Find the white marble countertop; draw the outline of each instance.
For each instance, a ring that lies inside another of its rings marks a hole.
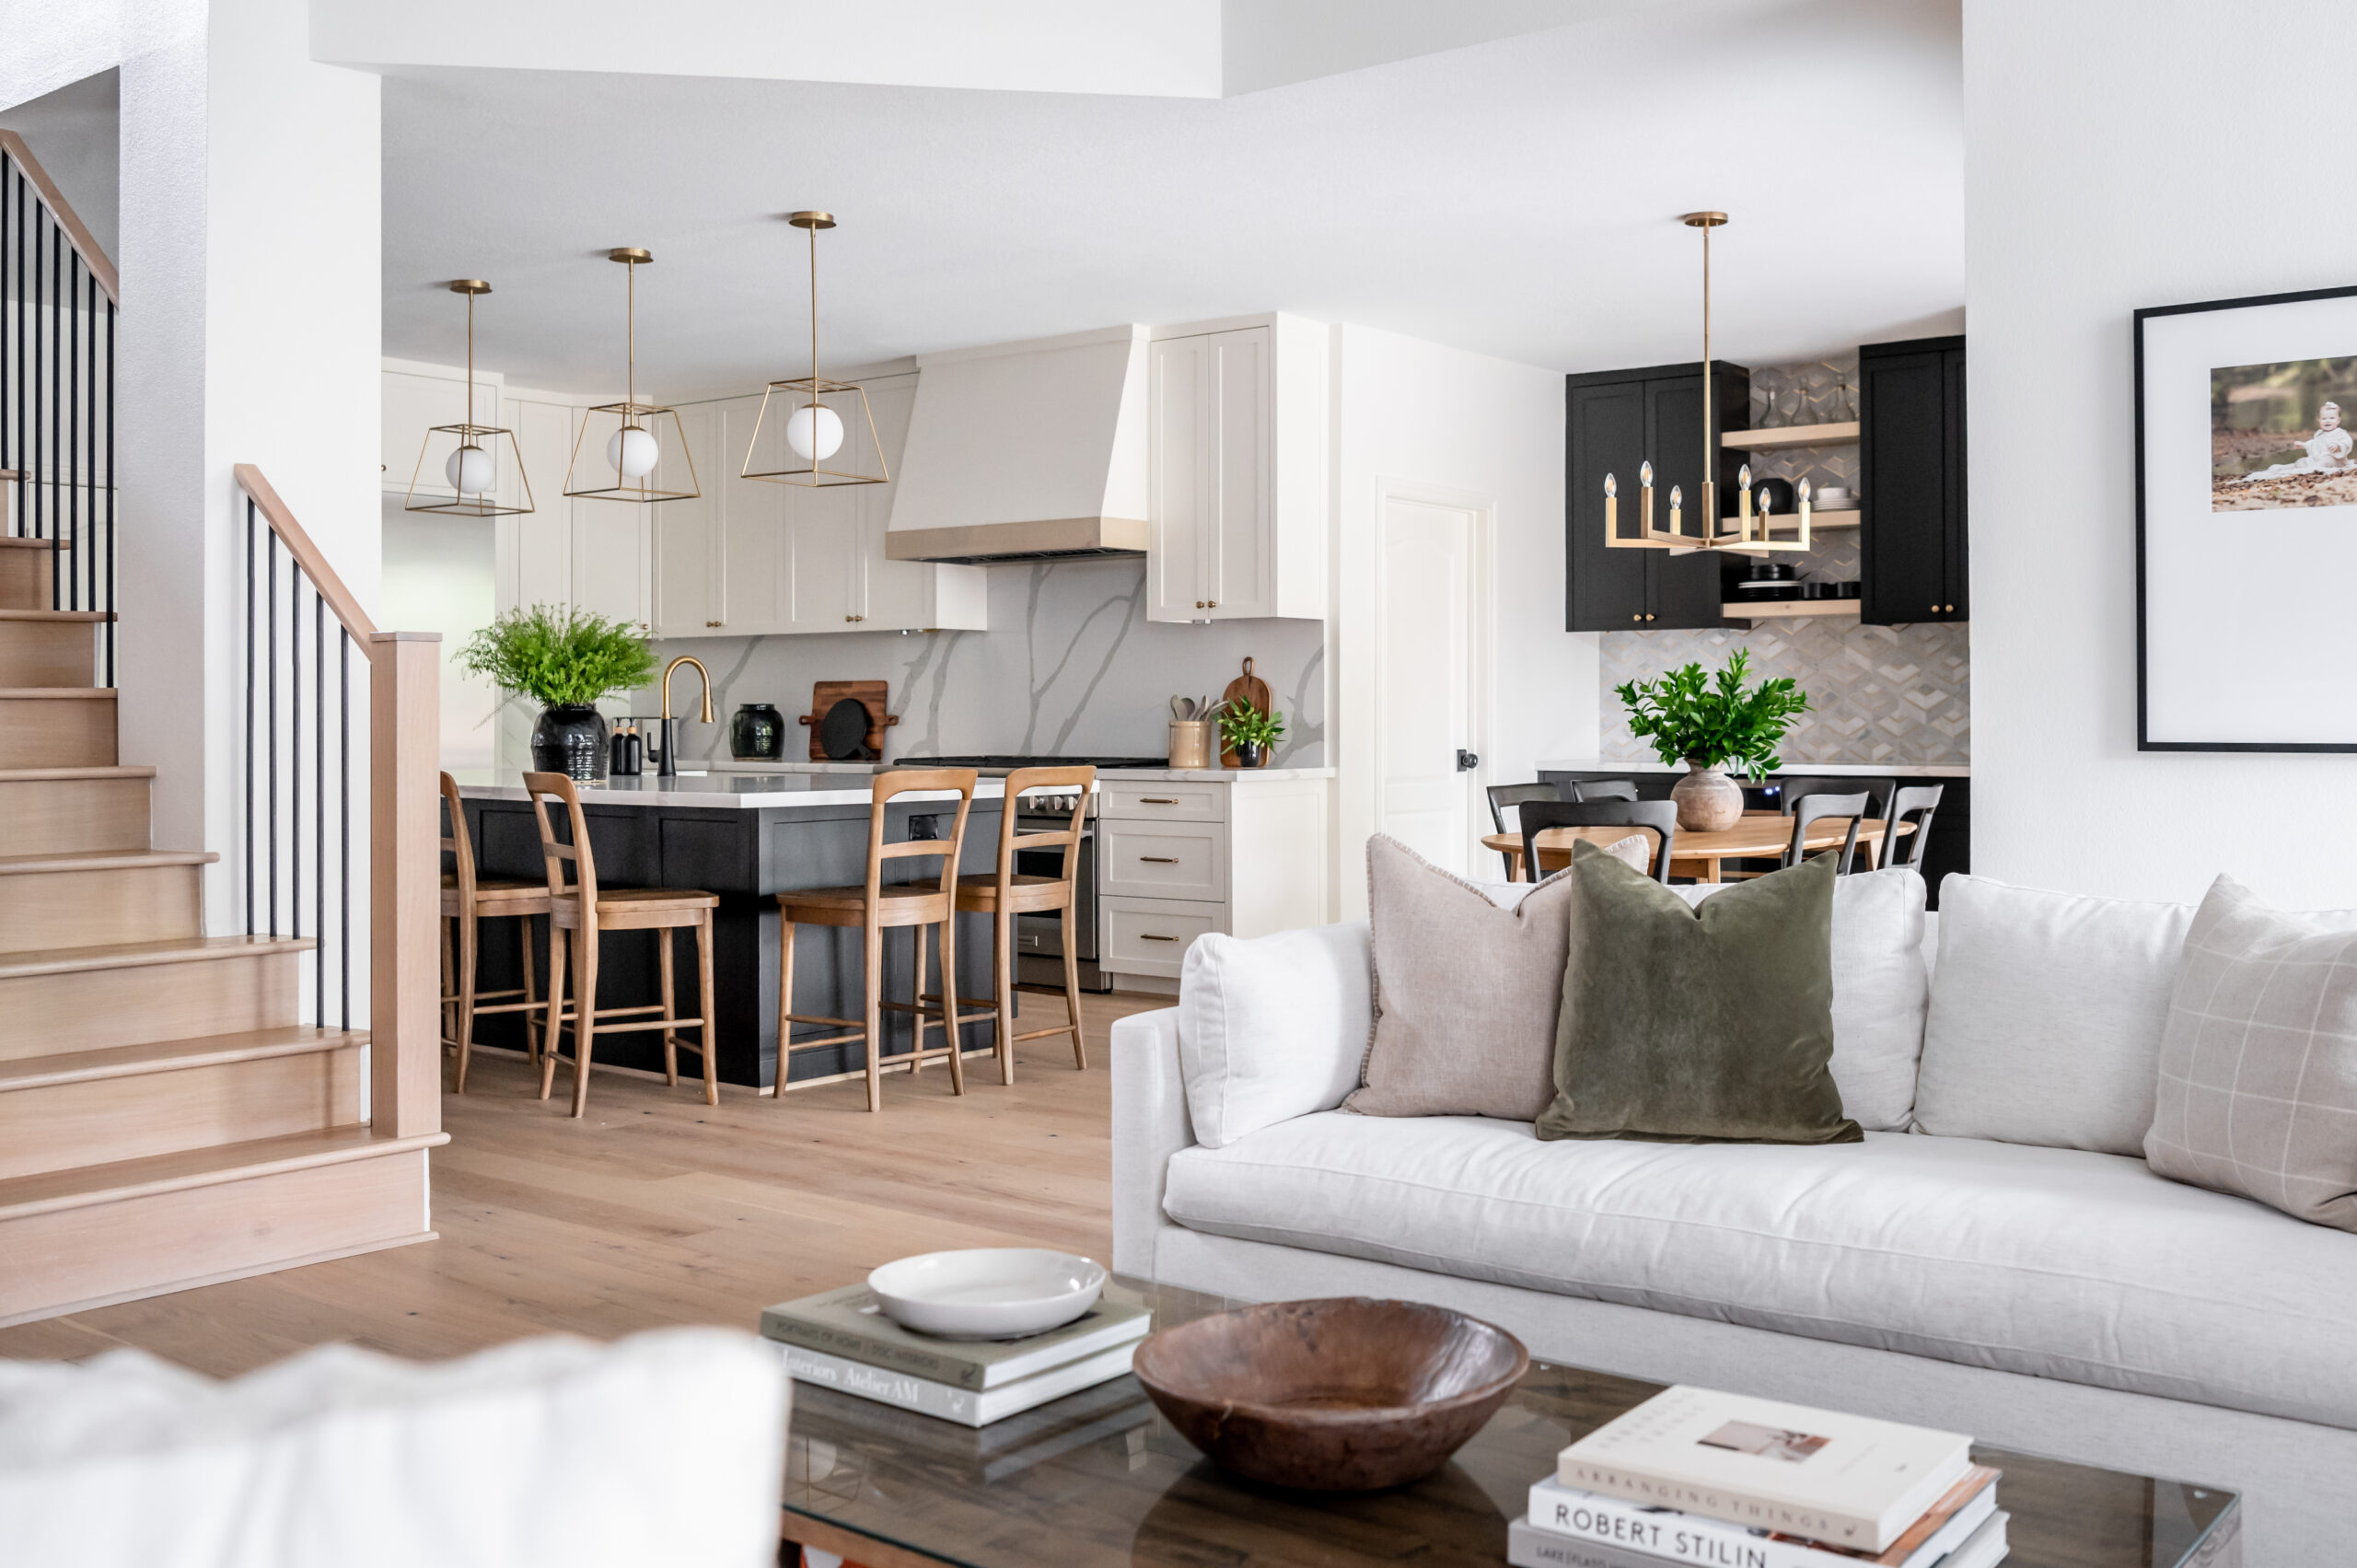
[[[762,809],[870,805],[873,792],[865,779],[853,780],[803,773],[691,773],[666,778],[651,773],[579,785],[583,805]],[[495,783],[490,770],[462,770],[454,773],[462,797],[521,802],[529,798],[522,784]],[[912,791],[894,797],[896,802],[956,801],[955,791]],[[1004,796],[1003,780],[986,777],[977,782],[975,800],[997,800]]]
[[[1969,764],[1932,764],[1813,762],[1786,759],[1782,773],[1835,776],[1926,778],[1969,778]],[[1538,769],[1571,772],[1678,772],[1683,770],[1659,761],[1639,761],[1591,759],[1543,760],[1537,763]]]
[[[1337,771],[1330,767],[1287,768],[1272,767],[1253,770],[1117,768],[1099,769],[1098,779],[1146,782],[1231,782],[1246,778],[1271,781],[1332,778]],[[705,764],[715,774],[762,774],[785,776],[831,773],[867,776],[892,767],[924,766],[922,759],[904,759],[887,763],[783,761],[714,760]]]

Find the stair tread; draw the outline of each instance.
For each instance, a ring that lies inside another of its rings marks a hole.
[[[55,973],[174,963],[228,959],[241,957],[309,951],[318,945],[313,938],[238,935],[172,938],[125,944],[110,944],[0,953],[0,980]]]
[[[441,1145],[448,1141],[447,1133],[436,1132],[405,1137],[378,1136],[365,1125],[299,1133],[50,1172],[0,1180],[0,1223],[37,1214],[241,1179],[284,1170],[368,1158]]]
[[[22,688],[0,688],[0,700],[114,700],[117,689],[90,687],[26,687]]]
[[[0,536],[0,548],[48,549],[53,546],[63,549],[73,549],[73,540],[41,537],[20,536]],[[12,470],[0,470],[0,482],[22,477]]]
[[[0,876],[216,864],[220,857],[216,852],[150,850],[104,850],[72,853],[0,855]]]
[[[0,783],[120,779],[151,779],[157,776],[157,768],[152,765],[85,765],[50,768],[0,768]]]
[[[368,1032],[303,1026],[283,1027],[152,1042],[0,1062],[0,1093],[74,1083],[349,1049],[366,1043]]]
[[[14,621],[93,623],[115,620],[112,612],[88,610],[19,609],[0,609],[0,621]]]

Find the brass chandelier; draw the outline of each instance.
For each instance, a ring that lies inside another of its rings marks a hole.
[[[1667,527],[1656,526],[1653,466],[1649,459],[1641,464],[1638,532],[1624,538],[1617,525],[1617,478],[1608,471],[1604,478],[1607,547],[1666,549],[1682,554],[1706,549],[1756,556],[1810,550],[1810,485],[1805,478],[1797,488],[1796,532],[1779,535],[1765,496],[1756,507],[1749,464],[1738,470],[1739,505],[1735,517],[1719,517],[1715,475],[1720,453],[1714,424],[1711,308],[1710,231],[1727,223],[1724,212],[1704,211],[1682,215],[1681,223],[1702,232],[1702,432],[1704,457],[1700,501],[1701,525],[1691,531],[1685,526],[1682,487],[1670,487]]]
[[[825,379],[819,375],[816,267],[816,232],[836,226],[834,215],[818,210],[790,213],[785,221],[809,234],[811,373],[807,377],[769,382],[741,471],[743,478],[812,487],[889,482],[865,389],[859,384]],[[862,465],[828,467],[848,436],[863,428],[876,459],[874,473]],[[764,435],[780,449],[763,454]]]
[[[530,489],[513,431],[506,428],[476,424],[474,418],[474,305],[476,296],[492,292],[487,280],[460,278],[447,285],[450,291],[467,296],[467,410],[464,424],[431,427],[426,433],[405,499],[404,510],[477,517],[528,513],[534,511]],[[439,466],[452,494],[447,499],[436,499],[430,481],[427,500],[420,501],[417,485],[436,448],[447,445],[449,450]],[[501,505],[495,498],[503,441],[505,448],[504,460],[513,465],[522,495],[522,505]]]
[[[635,399],[634,267],[653,262],[649,250],[633,247],[610,250],[607,259],[626,266],[626,397],[622,402],[589,407],[576,437],[566,476],[564,495],[649,503],[696,498],[700,494],[691,456],[677,411],[669,407],[638,403]],[[665,455],[659,434],[667,419],[671,447],[686,466],[686,488],[662,488],[653,478]],[[589,446],[593,430],[607,430],[611,420],[610,432],[598,446]],[[583,458],[585,446],[593,456],[585,467]],[[602,468],[595,456],[602,450]]]

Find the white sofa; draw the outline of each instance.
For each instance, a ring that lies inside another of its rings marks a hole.
[[[1121,1020],[1114,1028],[1115,1263],[1125,1273],[1251,1300],[1359,1293],[1444,1303],[1507,1327],[1538,1356],[1652,1380],[1696,1383],[1952,1427],[1993,1445],[2241,1491],[2246,1561],[2284,1566],[2351,1561],[2345,1501],[2357,1469],[2357,1236],[2308,1225],[2262,1205],[2157,1178],[2133,1151],[2149,1121],[2162,1017],[2189,908],[2043,895],[1957,877],[1943,886],[1944,917],[1923,917],[1918,884],[1906,953],[1874,955],[1884,1032],[1922,1063],[1914,1104],[1859,1145],[1778,1146],[1537,1141],[1529,1124],[1470,1118],[1384,1119],[1337,1110],[1367,1047],[1365,925],[1289,933],[1193,954],[1179,1006]],[[1861,1090],[1860,954],[1836,951],[1836,1070],[1847,1100]],[[1893,1013],[1893,975],[1920,1000]]]

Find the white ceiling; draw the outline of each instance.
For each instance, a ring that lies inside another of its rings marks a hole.
[[[666,75],[391,66],[385,83],[385,352],[448,363],[463,354],[463,307],[440,285],[459,274],[493,280],[477,322],[480,362],[525,385],[601,391],[620,380],[621,272],[600,259],[609,246],[646,245],[658,261],[640,275],[641,381],[667,397],[740,387],[807,368],[804,238],[776,215],[813,204],[837,212],[843,226],[819,238],[821,355],[833,366],[1132,321],[1180,321],[1272,308],[1362,323],[1554,368],[1588,370],[1699,355],[1699,247],[1677,214],[1716,205],[1734,218],[1713,239],[1717,353],[1742,363],[1779,363],[1880,339],[1956,328],[1964,289],[1959,0],[1654,0],[1654,4],[1562,5],[1571,25],[1220,98],[1104,96]]]

